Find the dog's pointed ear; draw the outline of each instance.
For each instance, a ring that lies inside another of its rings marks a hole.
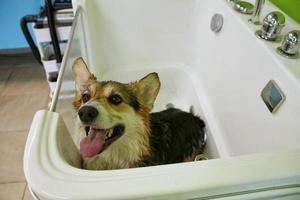
[[[88,84],[88,82],[92,80],[96,80],[94,76],[90,72],[88,69],[88,68],[82,57],[75,59],[73,66],[72,67],[73,79],[75,80],[76,90],[80,91],[82,92]]]
[[[152,110],[154,102],[158,94],[160,87],[160,82],[158,74],[153,72],[149,74],[137,82],[137,86],[138,88],[137,92],[137,96],[141,104],[145,106],[150,110]]]

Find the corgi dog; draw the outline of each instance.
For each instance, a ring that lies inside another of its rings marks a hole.
[[[160,112],[150,113],[160,88],[160,81],[157,73],[151,73],[138,81],[124,84],[116,81],[102,81],[98,82],[95,76],[89,71],[87,66],[82,58],[77,58],[72,67],[72,71],[76,89],[75,98],[73,104],[78,116],[79,123],[81,128],[84,133],[80,140],[80,154],[82,158],[82,168],[90,170],[97,170],[118,169],[176,163],[180,162],[193,161],[195,156],[203,152],[204,148],[204,129],[205,125],[202,120],[191,112],[185,112],[175,108],[168,108]]]

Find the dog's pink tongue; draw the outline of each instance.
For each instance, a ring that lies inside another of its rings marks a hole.
[[[106,132],[103,130],[99,130],[91,128],[88,135],[80,141],[80,153],[83,158],[87,158],[92,157],[96,155],[101,152],[102,149],[105,142],[105,138]]]

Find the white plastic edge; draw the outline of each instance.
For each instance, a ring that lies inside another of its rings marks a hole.
[[[58,124],[60,117],[58,113],[43,110],[37,112],[34,117],[26,145],[24,157],[24,166],[25,176],[28,184],[37,195],[42,199],[122,199],[126,198],[135,199],[147,198],[172,199],[209,197],[222,197],[238,195],[243,195],[251,193],[272,194],[267,191],[282,191],[281,194],[300,193],[300,149],[291,151],[268,154],[259,154],[196,162],[184,163],[169,165],[119,170],[95,171],[84,170],[75,168],[69,165],[63,160],[58,151],[56,139]]]

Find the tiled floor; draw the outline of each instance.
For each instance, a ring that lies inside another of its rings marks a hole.
[[[34,113],[38,110],[42,109],[46,109],[49,99],[49,89],[47,84],[43,67],[36,62],[31,54],[24,54],[22,55],[13,55],[15,56],[0,55],[0,114],[1,118],[0,123],[0,200],[31,200],[33,199],[27,189],[27,186],[23,172],[23,153],[27,136]]]

